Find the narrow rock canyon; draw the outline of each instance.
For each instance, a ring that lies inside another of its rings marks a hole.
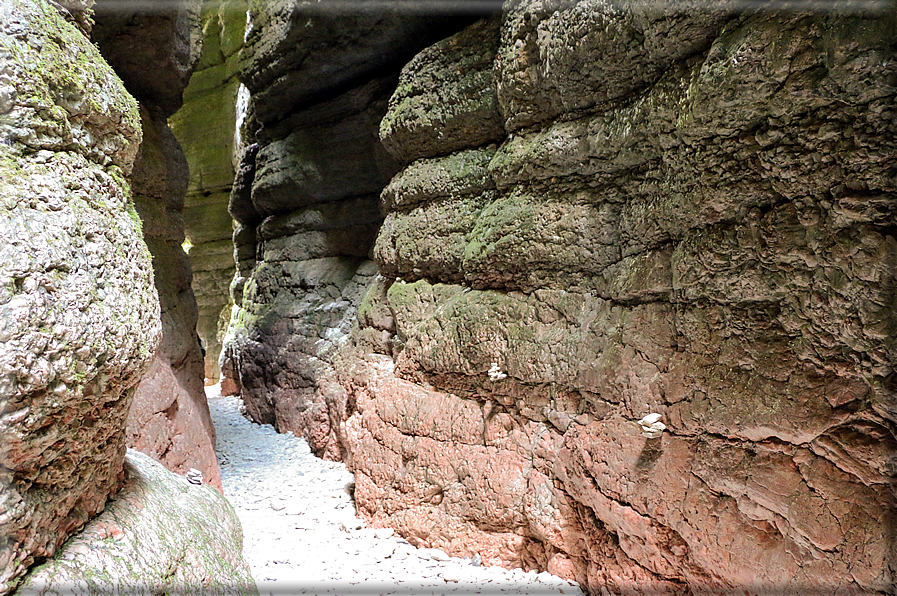
[[[894,594],[897,518],[897,10],[882,2],[815,5],[527,0],[442,7],[388,0],[369,10],[353,3],[270,0],[263,2],[182,0],[151,10],[116,0],[0,0],[0,530],[0,595],[11,591],[86,523],[94,530],[106,503],[138,476],[183,486],[125,449],[133,446],[178,474],[199,470],[206,484],[222,488],[204,381],[241,396],[248,417],[304,439],[317,457],[345,462],[355,476],[354,501],[368,526],[391,529],[413,545],[574,580],[590,594]],[[209,566],[245,587],[246,570],[236,541]],[[658,420],[652,433],[637,422],[651,413]]]
[[[324,90],[314,47],[325,47],[342,72],[354,74],[370,61],[362,50],[388,33],[384,25],[342,50],[350,29],[330,16],[278,10],[253,16],[243,78],[250,92],[255,132],[231,198],[231,212],[243,227],[242,285],[227,358],[252,417],[304,437],[322,457],[344,459],[356,474],[356,502],[370,524],[394,528],[414,543],[507,566],[533,568],[575,578],[593,593],[885,593],[893,588],[895,280],[895,45],[893,12],[866,14],[651,10],[628,4],[514,2],[419,51],[391,81],[380,64],[334,91]],[[636,420],[658,412],[667,430],[658,438],[645,438]]]

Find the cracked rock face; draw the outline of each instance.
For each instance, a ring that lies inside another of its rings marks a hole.
[[[122,484],[125,449],[125,421],[137,383],[149,365],[161,335],[158,298],[153,283],[151,263],[125,177],[130,172],[142,136],[137,105],[91,43],[74,25],[67,23],[53,4],[38,0],[14,0],[0,5],[0,246],[0,509],[0,593],[6,593],[36,559],[51,556],[67,537],[98,512]]]
[[[417,543],[464,557],[478,551],[485,561],[573,575],[593,592],[764,593],[770,590],[885,592],[892,586],[895,430],[895,258],[895,55],[893,15],[649,15],[593,2],[560,5],[522,2],[506,9],[502,21],[481,23],[426,50],[406,66],[381,127],[383,145],[407,164],[381,194],[386,217],[374,250],[382,274],[361,305],[353,347],[342,354],[354,412],[344,424],[359,508],[376,525],[393,527]],[[489,130],[494,101],[506,134],[479,136],[463,132]],[[666,429],[646,437],[637,421],[654,412]],[[479,67],[493,78],[472,94]]]

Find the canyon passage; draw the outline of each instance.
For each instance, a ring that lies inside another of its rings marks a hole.
[[[335,591],[405,560],[410,571],[376,584],[384,590],[508,590],[597,594],[894,594],[897,449],[897,194],[897,11],[892,3],[707,3],[532,0],[426,6],[412,0],[388,0],[367,6],[330,0],[178,0],[144,3],[127,0],[0,0],[0,585],[0,594],[50,593],[68,582],[100,591],[251,595],[308,568],[276,555],[270,524],[291,524],[320,500],[336,518],[315,530],[292,527],[283,552],[327,551],[295,533],[324,534],[358,565],[319,565],[320,582],[345,581]],[[242,410],[269,446],[239,459],[232,439]]]

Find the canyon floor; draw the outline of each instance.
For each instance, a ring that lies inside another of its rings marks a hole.
[[[277,434],[272,427],[253,423],[242,416],[240,398],[221,396],[219,385],[205,389],[217,434],[217,452],[225,494],[236,510],[244,531],[244,553],[262,596],[278,594],[381,594],[487,594],[574,595],[583,594],[578,585],[549,574],[478,566],[476,560],[450,557],[440,550],[416,548],[390,530],[367,528],[357,517],[350,490],[353,477],[344,464],[321,460],[313,455],[305,441],[290,434]]]

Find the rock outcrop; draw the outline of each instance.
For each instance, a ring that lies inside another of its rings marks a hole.
[[[354,410],[344,425],[348,461],[356,471],[356,502],[372,523],[396,528],[414,542],[459,555],[481,554],[486,561],[574,576],[593,593],[886,593],[893,589],[897,320],[894,312],[897,194],[894,14],[647,14],[630,7],[585,1],[573,4],[523,2],[508,6],[502,19],[479,23],[421,53],[404,69],[381,129],[384,146],[408,165],[382,192],[387,216],[374,248],[382,276],[365,297],[354,336],[355,352],[343,351],[340,370]],[[646,438],[636,420],[657,412],[667,428],[659,438]]]
[[[395,77],[385,63],[370,64],[371,46],[399,47],[412,29],[359,32],[357,14],[339,24],[274,3],[266,14],[254,14],[242,77],[250,92],[251,140],[235,179],[229,210],[241,226],[235,234],[238,273],[233,286],[237,308],[224,361],[254,419],[306,437],[320,456],[344,458],[356,472],[356,503],[371,523],[395,528],[414,543],[500,565],[540,569],[578,580],[593,593],[886,593],[893,590],[897,420],[895,280],[897,22],[893,13],[802,13],[645,11],[632,4],[523,0],[423,50]],[[646,433],[636,421],[653,412],[665,429]],[[380,216],[371,198],[379,189],[385,219],[367,259]],[[380,117],[380,146],[371,139],[371,122]]]
[[[238,102],[245,111],[245,90],[241,93],[237,74],[239,50],[242,46],[246,19],[246,6],[243,0],[203,4],[203,41],[201,58],[184,92],[184,104],[168,121],[184,149],[190,173],[183,215],[193,277],[192,286],[198,309],[197,331],[205,349],[205,377],[207,383],[214,384],[220,377],[218,360],[221,352],[221,343],[229,321],[233,302],[230,295],[230,285],[234,277],[233,223],[227,208],[240,149],[237,137]]]
[[[257,595],[258,591],[242,554],[243,532],[235,511],[222,495],[208,486],[190,484],[184,477],[174,474],[145,454],[129,449],[125,460],[126,484],[103,512],[63,546],[54,558],[31,571],[16,593],[22,595],[85,593],[235,595]]]
[[[337,422],[345,418],[346,393],[334,374],[332,356],[351,330],[358,304],[377,272],[370,253],[380,224],[379,193],[400,166],[381,146],[377,131],[401,67],[414,53],[458,26],[458,19],[391,12],[368,14],[314,12],[314,7],[276,1],[259,5],[253,13],[245,47],[240,53],[244,67],[240,76],[251,95],[246,133],[252,144],[245,150],[231,195],[230,212],[239,224],[234,236],[238,272],[232,287],[236,304],[223,359],[225,379],[240,388],[247,410],[254,419],[307,438],[316,455],[337,459],[344,455]]]
[[[0,488],[0,593],[6,593],[33,563],[53,554],[66,539],[100,511],[124,481],[125,423],[137,383],[149,366],[160,339],[159,302],[153,283],[151,263],[125,177],[130,173],[142,136],[137,104],[85,35],[66,19],[56,4],[43,0],[11,0],[0,3]]]
[[[149,372],[139,385],[128,420],[128,445],[154,457],[173,471],[184,473],[192,467],[201,470],[206,481],[220,489],[221,481],[214,450],[215,436],[203,387],[203,360],[196,331],[197,307],[192,288],[193,277],[189,260],[182,248],[184,240],[184,220],[182,215],[187,187],[188,167],[183,152],[165,120],[181,105],[181,95],[199,56],[200,30],[198,2],[185,2],[179,10],[143,14],[136,10],[105,10],[101,0],[92,34],[103,55],[122,77],[128,90],[140,101],[144,138],[130,178],[137,210],[143,223],[143,234],[153,258],[153,271],[161,305],[163,339]]]

